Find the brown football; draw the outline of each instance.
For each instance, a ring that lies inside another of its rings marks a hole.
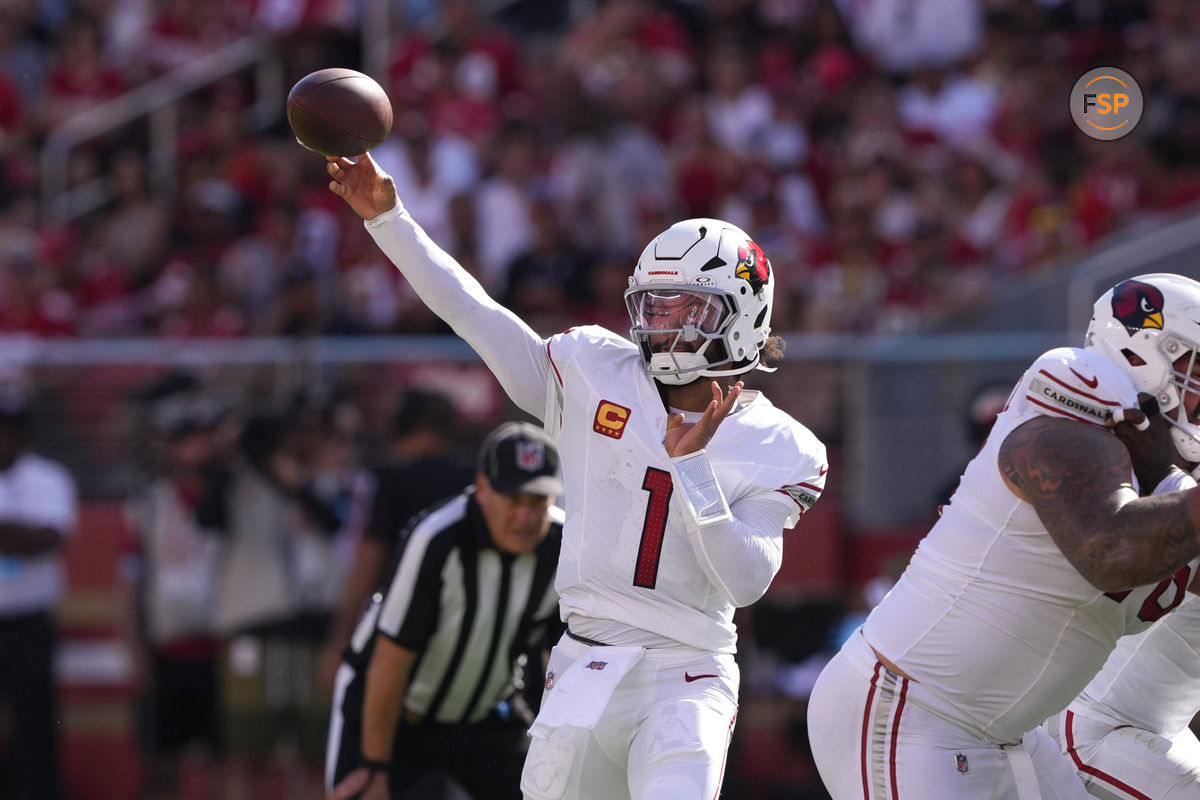
[[[327,68],[308,74],[294,85],[288,96],[286,111],[289,123],[298,141],[304,146],[323,155],[350,157],[365,153],[387,139],[392,123],[392,105],[382,87],[368,75],[347,68]]]

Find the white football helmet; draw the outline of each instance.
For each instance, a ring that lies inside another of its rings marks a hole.
[[[714,219],[697,218],[678,222],[649,242],[638,261],[624,296],[632,323],[630,337],[641,348],[645,371],[664,384],[684,385],[702,376],[718,376],[742,373],[760,366],[760,352],[769,336],[774,279],[769,260],[744,231],[731,224]]]
[[[1173,427],[1172,434],[1178,453],[1189,463],[1200,462],[1200,428],[1189,419],[1183,396],[1187,392],[1200,393],[1200,381],[1192,376],[1200,346],[1200,282],[1178,275],[1161,273],[1142,275],[1119,283],[1096,302],[1085,340],[1084,348],[1101,352],[1118,364],[1133,380],[1138,390],[1152,394],[1156,398],[1160,410]]]

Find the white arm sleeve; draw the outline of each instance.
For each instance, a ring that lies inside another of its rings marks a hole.
[[[737,607],[747,606],[759,599],[766,591],[782,563],[783,529],[789,512],[787,506],[767,494],[743,498],[731,507],[732,519],[701,527],[691,520],[687,522],[689,540],[700,564],[715,586]]]
[[[1194,488],[1197,484],[1196,480],[1186,472],[1178,468],[1174,468],[1168,474],[1153,490],[1151,494],[1155,495]]]
[[[518,317],[488,296],[481,285],[452,257],[431,240],[398,201],[394,208],[365,223],[366,228],[382,251],[398,268],[424,303],[476,351],[517,406],[541,420],[546,412],[546,386],[551,372],[546,342]]]

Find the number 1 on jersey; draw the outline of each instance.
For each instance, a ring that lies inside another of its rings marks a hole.
[[[655,588],[670,499],[674,489],[671,473],[648,466],[644,479],[642,489],[649,493],[633,584],[639,587],[651,589]]]

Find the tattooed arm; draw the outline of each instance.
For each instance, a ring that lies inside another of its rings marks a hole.
[[[1107,430],[1070,421],[1040,417],[1024,423],[1011,432],[1001,446],[998,460],[1001,473],[1011,490],[1032,505],[1057,546],[1082,576],[1102,591],[1117,591],[1162,580],[1200,554],[1200,493],[1196,489],[1139,498],[1130,483],[1131,460],[1123,444]]]

